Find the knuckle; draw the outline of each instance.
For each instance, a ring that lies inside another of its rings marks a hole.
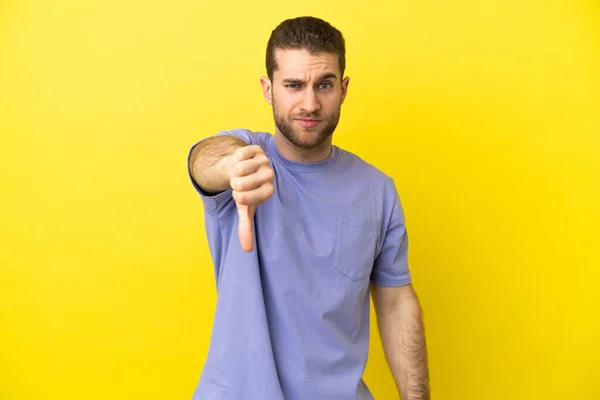
[[[260,146],[258,145],[251,145],[246,147],[248,148],[252,156],[257,156],[261,151],[262,150]]]
[[[240,166],[240,172],[241,176],[246,176],[252,173],[252,172],[254,168],[254,164],[252,160],[251,159],[246,161],[245,161],[243,165]]]
[[[268,199],[270,197],[274,194],[274,186],[271,184],[267,184],[265,188],[265,193]]]
[[[265,178],[270,181],[272,181],[274,178],[274,171],[270,168],[268,168],[265,173]]]
[[[239,178],[233,177],[230,182],[230,186],[236,191],[244,190],[243,189],[243,184],[241,179]]]
[[[247,179],[249,178],[238,179],[238,190],[243,191],[248,190],[248,189],[251,184],[251,182]]]
[[[241,204],[246,204],[248,200],[247,197],[248,197],[247,194],[239,192],[237,192],[235,201]]]

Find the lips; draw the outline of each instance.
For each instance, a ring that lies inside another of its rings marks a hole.
[[[320,122],[320,120],[312,119],[296,119],[296,120],[301,126],[306,127],[311,127],[315,125]]]

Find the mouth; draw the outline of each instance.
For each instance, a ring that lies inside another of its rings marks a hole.
[[[302,127],[311,127],[319,123],[320,121],[321,120],[313,119],[295,119],[295,121],[299,123]]]

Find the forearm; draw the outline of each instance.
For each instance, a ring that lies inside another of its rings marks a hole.
[[[233,154],[238,148],[243,147],[247,145],[244,141],[236,137],[223,135],[204,139],[195,146],[190,157],[189,166],[192,176],[198,185],[207,192],[219,192],[230,188],[231,168],[234,163]]]
[[[420,307],[416,296],[403,300],[402,305],[378,316],[380,333],[386,357],[394,378],[403,400],[429,400],[430,396],[429,389],[429,377],[425,336]]]

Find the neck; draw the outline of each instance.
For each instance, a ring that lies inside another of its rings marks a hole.
[[[330,136],[322,143],[317,147],[313,149],[304,149],[296,146],[287,139],[277,130],[274,136],[274,142],[278,150],[282,156],[291,161],[300,162],[317,162],[325,160],[330,156],[332,149],[332,137]]]

